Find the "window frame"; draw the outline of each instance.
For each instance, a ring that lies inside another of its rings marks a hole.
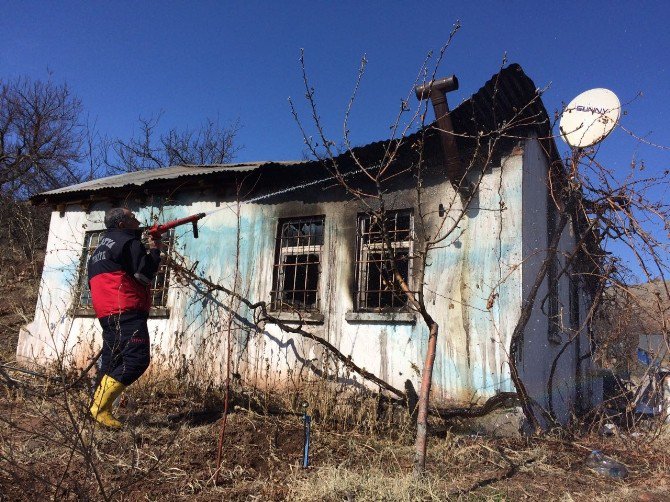
[[[270,295],[270,310],[274,312],[289,314],[293,313],[320,314],[321,306],[321,290],[323,270],[323,252],[325,244],[325,214],[299,216],[278,219],[275,241],[275,249],[273,265],[272,284]],[[294,266],[293,272],[294,284],[298,276],[297,269],[300,265],[306,266],[307,270],[304,276],[304,290],[286,289],[286,270]],[[300,224],[313,225],[319,223],[322,231],[311,234],[291,236],[285,235],[285,226]],[[316,255],[316,261],[310,261],[291,263],[285,263],[285,257],[293,256],[297,257],[303,255],[309,256]],[[316,282],[313,289],[307,289],[310,265],[316,267]],[[297,239],[296,245],[283,245],[284,240]],[[311,292],[314,296],[314,302],[308,305],[305,300]],[[296,301],[296,296],[303,295],[303,302]],[[301,239],[308,239],[306,244],[300,243]],[[318,243],[312,243],[313,238]],[[287,300],[290,294],[291,300]]]
[[[90,257],[99,244],[100,237],[105,233],[107,229],[85,231],[84,241],[80,253],[77,279],[71,311],[74,317],[95,317],[95,312],[91,303],[87,266]],[[158,270],[152,282],[151,292],[152,298],[152,306],[149,313],[149,317],[169,317],[170,311],[168,304],[168,299],[171,277],[170,269],[166,260],[162,260]],[[169,255],[173,251],[175,236],[174,228],[161,235],[163,245],[161,254]],[[158,306],[154,301],[156,293],[164,296]],[[86,294],[88,302],[82,303],[82,298]],[[142,241],[146,246],[149,240],[143,237]],[[98,239],[94,245],[90,245],[94,237]],[[162,276],[162,286],[157,287],[159,281]]]
[[[365,242],[366,237],[370,238],[375,233],[368,229],[373,225],[372,219],[375,215],[367,212],[357,214],[354,298],[354,313],[388,314],[408,312],[410,308],[405,293],[399,290],[397,286],[390,290],[391,294],[391,305],[382,305],[382,296],[385,291],[381,289],[383,274],[381,267],[378,273],[380,282],[378,291],[369,289],[370,267],[374,264],[384,264],[384,242]],[[413,257],[416,238],[414,227],[415,220],[413,208],[385,211],[387,221],[395,221],[394,228],[386,231],[393,233],[407,232],[407,240],[392,240],[390,244],[394,254],[394,259],[400,253],[406,254],[407,268],[407,275],[405,279],[408,286],[412,289],[413,271]],[[400,215],[405,215],[409,217],[407,229],[399,228],[397,224]],[[377,295],[377,306],[370,306],[370,295]],[[381,255],[380,259],[370,259],[370,255]],[[396,299],[401,300],[401,304],[395,304]]]

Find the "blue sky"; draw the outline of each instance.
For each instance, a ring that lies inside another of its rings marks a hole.
[[[519,62],[538,87],[550,86],[543,100],[550,114],[581,92],[592,87],[610,87],[626,104],[622,125],[658,144],[670,145],[670,70],[669,2],[561,2],[525,1],[471,2],[322,2],[318,0],[285,2],[35,2],[4,1],[0,16],[0,77],[45,78],[49,70],[57,81],[67,81],[102,134],[111,137],[129,137],[139,118],[163,111],[162,127],[196,127],[207,117],[241,121],[238,161],[300,159],[304,149],[301,137],[286,103],[289,95],[302,102],[303,91],[298,60],[300,48],[305,48],[308,68],[327,130],[335,140],[341,138],[342,120],[361,56],[367,54],[368,68],[350,124],[352,140],[359,145],[385,138],[402,98],[406,96],[427,51],[437,49],[446,41],[453,22],[460,20],[462,27],[442,66],[441,75],[457,74],[461,89],[448,96],[452,107],[468,97],[498,70],[505,52],[509,62]],[[624,173],[633,158],[645,161],[648,170],[669,168],[670,152],[640,146],[619,128],[602,144],[599,159]]]
[[[299,159],[304,147],[287,105],[288,95],[300,100],[303,94],[298,63],[299,50],[304,47],[310,73],[328,130],[336,138],[340,137],[342,118],[361,56],[367,53],[368,69],[352,119],[352,136],[357,145],[384,138],[402,97],[406,95],[426,53],[443,45],[456,19],[463,25],[442,67],[441,74],[457,74],[462,88],[449,96],[453,106],[477,90],[498,69],[505,51],[510,62],[519,62],[539,87],[551,86],[544,99],[550,113],[588,87],[609,87],[627,103],[641,90],[645,95],[628,106],[624,126],[661,144],[670,144],[670,135],[664,121],[670,112],[670,36],[666,25],[670,15],[670,3],[664,2],[531,2],[385,2],[43,2],[5,1],[0,18],[4,40],[0,45],[0,75],[4,78],[26,75],[43,79],[50,69],[56,80],[67,81],[103,134],[128,137],[140,116],[164,111],[163,127],[197,126],[207,115],[225,122],[241,119],[239,160]],[[614,162],[629,163],[635,145],[619,130],[609,139],[601,154],[616,151]],[[647,157],[667,164],[668,156],[648,151]]]

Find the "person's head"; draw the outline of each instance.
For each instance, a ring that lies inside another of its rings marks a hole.
[[[113,208],[106,211],[104,221],[107,229],[121,228],[132,229],[136,229],[140,227],[140,222],[130,210],[125,208]]]

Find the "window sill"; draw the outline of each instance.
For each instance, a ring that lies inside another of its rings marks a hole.
[[[166,319],[170,317],[170,308],[151,308],[149,314],[149,318],[160,319]],[[96,318],[95,311],[91,308],[77,308],[72,311],[72,316],[82,318]]]
[[[282,312],[274,311],[270,311],[269,314],[281,321],[288,324],[299,324],[301,323],[310,325],[324,324],[324,315],[317,312],[301,312],[301,313],[281,311]]]
[[[350,323],[388,324],[416,324],[416,315],[411,312],[360,312],[348,311],[345,315],[345,319]]]

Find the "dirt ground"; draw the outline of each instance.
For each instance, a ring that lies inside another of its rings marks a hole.
[[[220,396],[193,395],[189,390],[161,391],[151,386],[133,386],[119,415],[126,424],[122,431],[108,431],[94,425],[86,416],[91,389],[79,388],[63,393],[58,385],[43,386],[45,380],[18,373],[10,374],[29,387],[11,389],[0,383],[0,502],[19,500],[113,500],[350,501],[527,500],[627,500],[662,501],[670,499],[670,431],[635,432],[605,437],[596,434],[562,437],[500,439],[454,432],[449,423],[434,423],[429,443],[427,476],[417,482],[412,475],[413,431],[409,425],[373,427],[361,415],[361,407],[353,424],[317,417],[313,420],[309,469],[301,469],[304,437],[303,423],[299,413],[280,412],[281,407],[272,408],[274,413],[241,403],[231,407],[222,446],[222,459],[219,480],[215,483],[217,448],[223,406]],[[4,299],[0,314],[0,358],[12,365],[19,326],[31,319],[37,288],[38,268],[3,261],[0,284]],[[584,466],[587,455],[596,448],[626,465],[631,474],[624,480],[600,476]]]
[[[133,390],[119,414],[126,424],[123,430],[116,432],[95,427],[85,415],[88,392],[84,389],[46,398],[0,387],[0,500],[256,500],[336,501],[423,500],[667,500],[670,483],[670,434],[661,432],[606,437],[591,435],[569,440],[558,437],[499,439],[453,433],[445,424],[435,424],[429,445],[428,474],[418,482],[412,476],[412,430],[367,431],[313,420],[309,469],[301,469],[304,431],[300,414],[264,415],[238,405],[228,416],[218,485],[215,481],[217,444],[221,423],[221,402],[202,400],[195,408],[191,397]],[[591,449],[599,449],[626,465],[631,474],[624,480],[599,476],[583,464]]]

